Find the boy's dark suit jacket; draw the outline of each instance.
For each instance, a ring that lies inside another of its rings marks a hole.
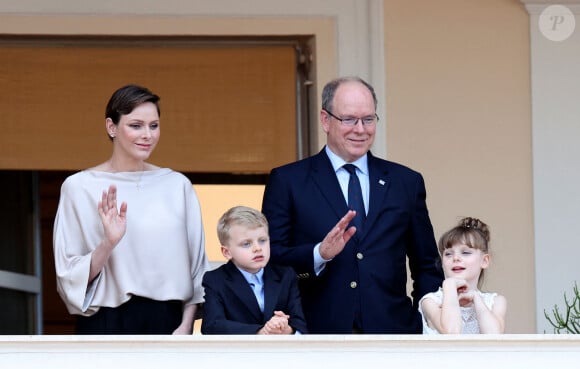
[[[320,275],[316,277],[313,267],[313,249],[348,211],[347,204],[328,156],[323,148],[319,154],[272,170],[265,190],[262,210],[268,219],[272,262],[292,266],[298,274],[303,307],[310,333],[328,333],[339,334],[352,333],[354,324],[364,333],[422,333],[422,323],[417,308],[418,301],[424,294],[437,290],[443,279],[433,230],[427,210],[425,184],[420,174],[402,165],[377,158],[368,153],[370,204],[363,230],[358,230],[342,251],[332,261],[328,262]],[[413,282],[413,301],[407,295],[407,256]],[[357,311],[362,319],[356,323]]]
[[[242,274],[230,260],[229,262],[214,270],[206,272],[203,278],[203,286],[205,290],[205,299],[201,331],[205,334],[256,334],[273,315],[276,310],[282,311],[290,316],[289,325],[296,331],[307,334],[307,326],[303,315],[297,282],[297,276],[292,268],[282,266],[268,265],[264,268],[263,280],[264,286],[264,314],[260,311],[258,303],[251,287]]]

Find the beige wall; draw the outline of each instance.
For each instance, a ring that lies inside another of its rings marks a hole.
[[[464,216],[475,216],[486,222],[491,228],[493,261],[486,277],[486,289],[504,294],[508,300],[507,331],[511,333],[535,333],[534,252],[532,217],[532,200],[529,38],[528,14],[521,2],[514,0],[498,0],[474,1],[456,0],[424,1],[385,0],[385,29],[387,112],[387,146],[389,159],[402,162],[424,173],[428,192],[428,203],[437,238]]]
[[[379,142],[380,147],[386,147],[388,158],[405,164],[423,173],[427,184],[429,206],[437,237],[463,216],[476,216],[489,223],[492,233],[493,263],[487,277],[486,289],[503,293],[509,301],[507,328],[509,333],[535,333],[534,252],[532,218],[532,181],[531,168],[529,32],[528,14],[519,0],[441,0],[437,1],[371,0],[371,11],[381,4],[384,10],[385,85],[377,87],[386,92],[386,101],[381,101],[381,109],[385,108],[386,142]],[[17,3],[0,5],[0,33],[115,34],[249,34],[313,34],[316,38],[316,73],[318,93],[321,84],[339,73],[369,75],[370,65],[356,62],[364,47],[360,46],[361,37],[349,37],[366,24],[360,14],[333,13],[287,17],[266,16],[262,8],[251,9],[249,4],[239,18],[227,16],[213,18],[206,10],[198,18],[192,10],[179,16],[169,14],[180,6],[201,7],[200,3],[189,5],[174,1],[162,5],[162,16],[124,0],[112,8],[100,9],[101,3],[70,1],[60,9],[46,9],[47,17],[38,12],[46,6],[27,6]],[[335,4],[351,4],[356,10],[359,3],[344,0]],[[252,11],[261,16],[251,20]],[[127,13],[133,9],[138,16]],[[325,139],[318,138],[319,147]]]

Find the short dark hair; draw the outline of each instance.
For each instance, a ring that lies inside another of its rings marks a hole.
[[[160,115],[159,101],[160,97],[151,92],[150,90],[144,87],[132,84],[130,84],[120,88],[115,91],[109,100],[106,107],[105,118],[110,118],[115,125],[119,123],[121,116],[129,114],[138,106],[144,103],[149,102],[155,104],[158,114]]]

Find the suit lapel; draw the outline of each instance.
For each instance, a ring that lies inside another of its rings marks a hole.
[[[337,221],[345,215],[348,210],[348,206],[340,187],[336,174],[328,157],[323,149],[320,153],[313,157],[311,174],[314,181],[317,186],[329,205],[335,213],[337,217]]]
[[[279,297],[281,291],[280,284],[281,283],[280,276],[274,271],[270,265],[267,265],[264,270],[263,278],[264,278],[264,319],[265,321],[269,319],[273,316],[274,310]]]
[[[244,305],[245,308],[255,317],[256,321],[263,321],[263,315],[260,310],[258,303],[250,285],[248,283],[242,274],[232,262],[228,261],[225,268],[226,274],[226,283],[231,293],[237,297]]]
[[[381,161],[377,159],[369,152],[368,155],[369,183],[369,207],[367,217],[362,234],[359,234],[359,239],[362,240],[366,233],[373,228],[373,224],[376,220],[383,206],[388,190],[390,184],[390,180],[388,176],[388,171]]]
[[[312,159],[312,177],[324,197],[337,216],[337,221],[345,215],[348,210],[348,206],[340,187],[336,174],[328,157],[323,149]],[[368,231],[372,229],[373,224],[376,220],[381,209],[390,184],[390,180],[388,176],[388,170],[381,160],[377,159],[369,151],[368,156],[369,182],[369,207],[366,221],[362,232],[355,233],[354,238],[360,242]]]

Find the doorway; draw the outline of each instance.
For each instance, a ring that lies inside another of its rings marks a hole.
[[[72,334],[75,318],[70,316],[57,293],[52,248],[52,229],[62,182],[68,175],[106,160],[111,150],[104,131],[104,106],[112,90],[127,82],[141,83],[161,95],[162,122],[166,122],[160,144],[150,161],[183,172],[196,184],[241,185],[264,185],[270,168],[308,155],[312,134],[317,128],[308,121],[312,86],[310,75],[308,39],[263,37],[259,39],[190,38],[94,37],[2,37],[0,42],[0,79],[8,84],[0,94],[0,110],[10,123],[0,141],[0,171],[7,194],[19,194],[6,198],[2,214],[19,214],[4,224],[14,233],[0,242],[0,302],[10,307],[4,317],[12,326],[0,325],[0,334]]]

